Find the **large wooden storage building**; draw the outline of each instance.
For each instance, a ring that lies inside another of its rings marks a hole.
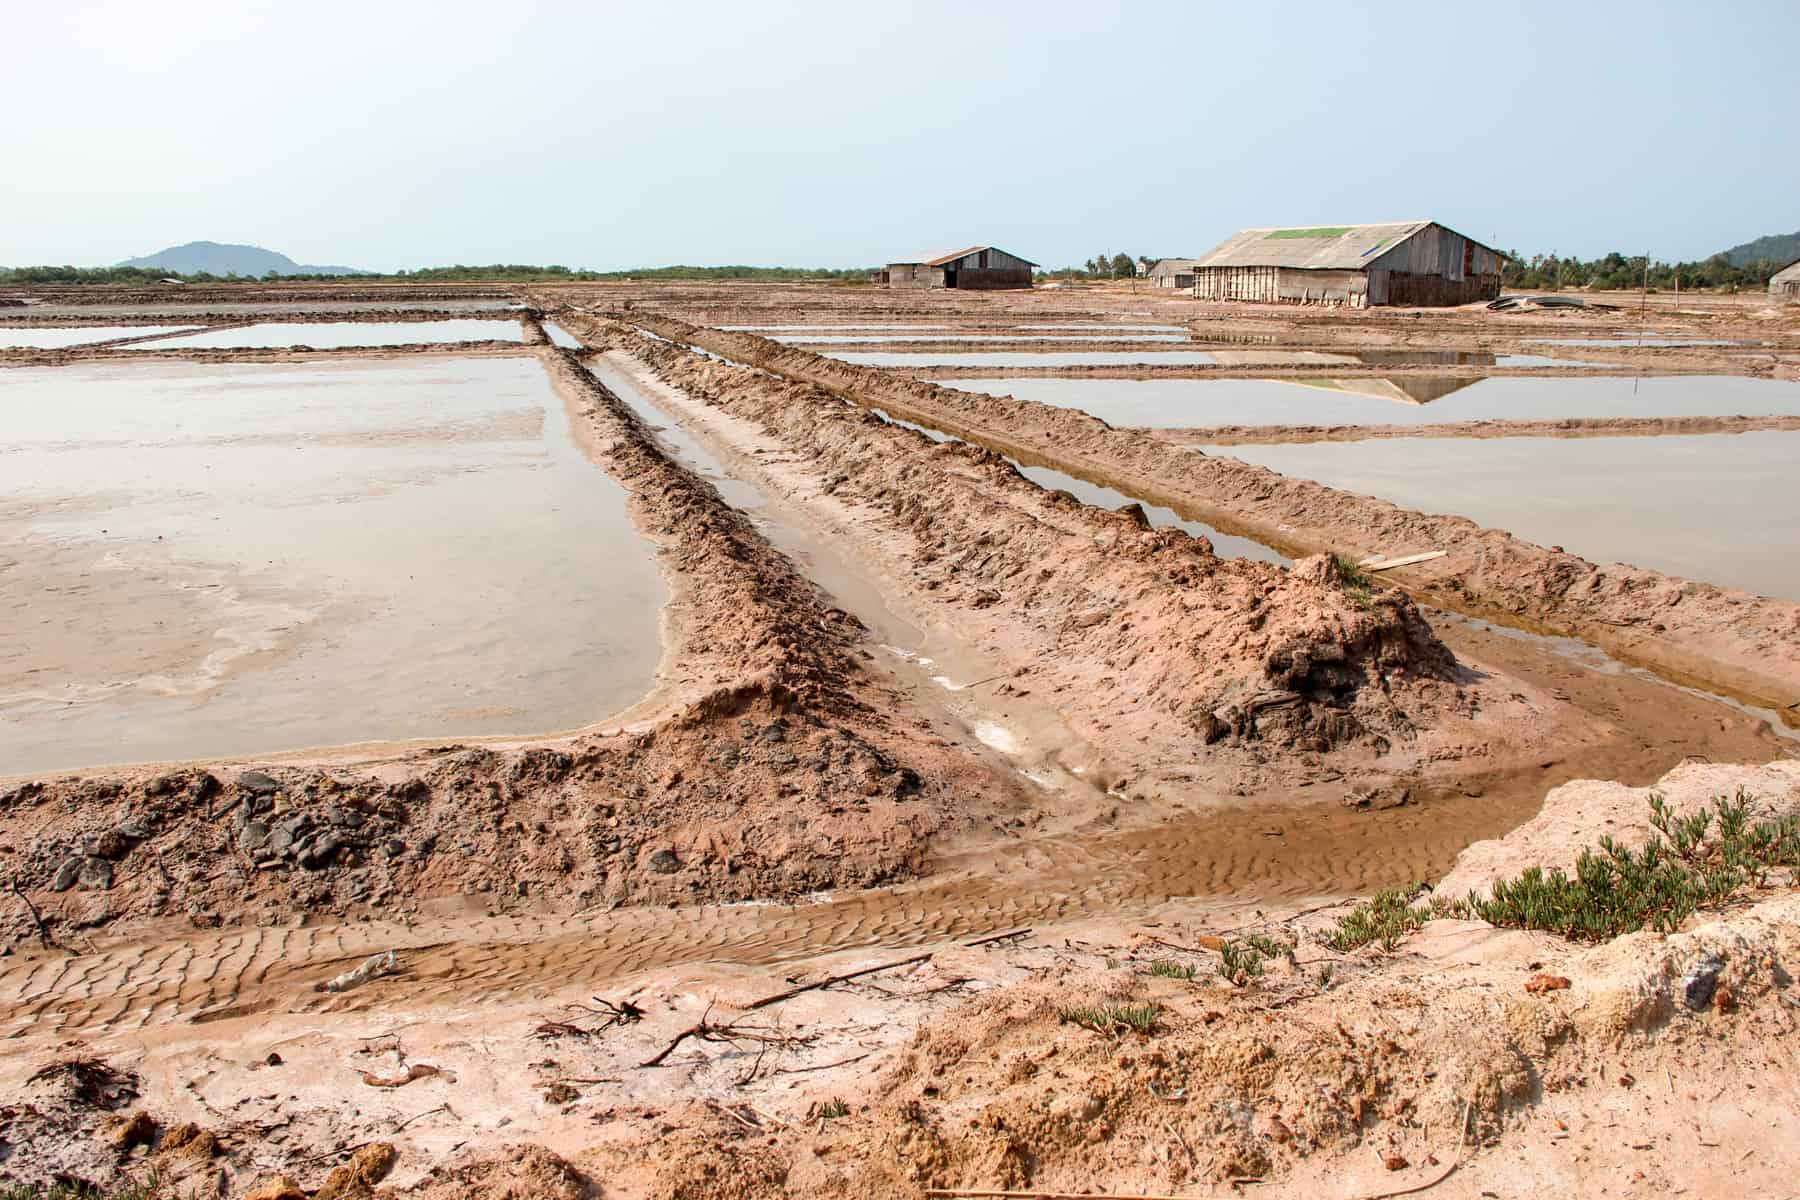
[[[1293,303],[1323,302],[1349,305],[1447,306],[1497,299],[1505,256],[1432,221],[1347,226],[1246,229],[1194,262],[1193,294],[1198,298]]]
[[[1772,299],[1783,300],[1791,302],[1800,302],[1800,261],[1797,261],[1774,275],[1770,281],[1769,292]]]
[[[885,273],[887,286],[895,288],[952,288],[968,290],[1027,288],[1032,287],[1032,269],[1038,265],[993,246],[977,246],[958,251],[932,254],[916,259],[891,262]]]

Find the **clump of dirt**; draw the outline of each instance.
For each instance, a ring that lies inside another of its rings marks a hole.
[[[413,757],[398,779],[367,771],[274,767],[223,778],[206,769],[31,783],[0,795],[0,825],[17,851],[9,857],[13,877],[37,896],[52,935],[120,920],[184,914],[196,924],[287,921],[296,915],[415,909],[420,900],[472,892],[498,898],[617,903],[789,896],[832,886],[872,884],[907,876],[922,868],[930,836],[946,824],[948,776],[929,766],[930,778],[898,759],[862,721],[828,721],[796,692],[767,679],[707,697],[650,730],[515,751],[450,748]],[[7,913],[13,937],[33,935],[24,912]]]
[[[155,1127],[143,1113],[134,1120],[120,1115],[138,1097],[143,1083],[137,1076],[77,1048],[45,1064],[30,1074],[22,1094],[0,1107],[0,1183],[42,1185],[61,1179],[109,1182],[133,1148],[152,1139]]]
[[[433,1169],[425,1179],[405,1189],[383,1191],[382,1195],[407,1200],[460,1200],[465,1197],[479,1197],[483,1200],[595,1200],[605,1193],[597,1183],[556,1154],[538,1145],[524,1144],[514,1146],[497,1155],[473,1155]]]

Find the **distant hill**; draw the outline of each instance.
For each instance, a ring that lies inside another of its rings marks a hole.
[[[367,273],[351,267],[297,264],[286,255],[257,246],[225,244],[208,241],[196,241],[163,250],[148,256],[126,260],[120,266],[166,271],[175,274],[209,274],[217,276],[234,275],[260,278],[272,271],[282,275],[354,275]]]
[[[1732,265],[1742,267],[1758,260],[1770,260],[1783,267],[1800,259],[1800,231],[1785,235],[1769,235],[1734,247],[1723,252],[1725,257]]]

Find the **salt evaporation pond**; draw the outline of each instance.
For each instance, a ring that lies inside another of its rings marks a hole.
[[[1800,382],[1721,376],[1673,376],[1639,379],[1616,377],[1515,377],[1469,378],[1400,374],[1392,377],[1358,376],[1300,381],[1243,379],[1175,379],[1113,380],[1034,378],[990,380],[964,379],[939,381],[943,386],[1080,409],[1115,425],[1163,427],[1311,424],[1422,424],[1479,419],[1537,419],[1668,416],[1781,415],[1800,413]]]
[[[1457,514],[1546,546],[1556,545],[1597,563],[1623,562],[1713,584],[1800,601],[1800,526],[1791,517],[1800,510],[1800,433],[1762,431],[1742,434],[1611,438],[1399,439],[1354,442],[1231,446],[1203,449],[1424,512]]]
[[[54,349],[88,345],[125,338],[148,337],[177,333],[192,326],[91,326],[87,327],[47,326],[34,328],[0,328],[0,348]]]
[[[565,406],[534,359],[490,358],[385,363],[81,366],[0,371],[0,454],[9,484],[0,499],[0,775],[149,760],[258,753],[369,740],[543,732],[585,725],[631,705],[650,689],[661,654],[659,615],[667,596],[650,547],[627,518],[624,492],[576,446]]]
[[[321,349],[487,341],[523,341],[523,330],[517,320],[452,319],[441,321],[411,322],[384,322],[276,323],[215,330],[146,343],[140,348],[278,348],[300,345]]]
[[[570,349],[582,349],[583,345],[581,341],[553,322],[543,322],[543,328],[553,344],[559,347]]]

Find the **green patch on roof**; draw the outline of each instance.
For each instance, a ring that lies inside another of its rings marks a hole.
[[[1350,227],[1316,227],[1312,228],[1281,229],[1270,232],[1267,236],[1268,240],[1287,239],[1328,239],[1340,237],[1349,232]]]

